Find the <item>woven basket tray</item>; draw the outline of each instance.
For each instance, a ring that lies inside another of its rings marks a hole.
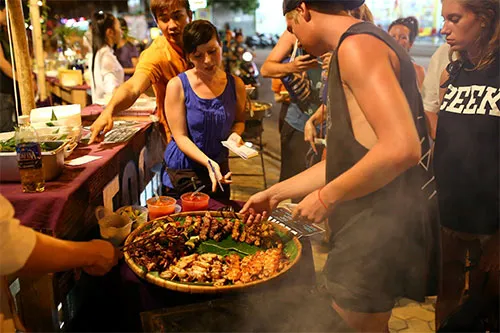
[[[217,286],[209,285],[201,283],[188,283],[163,279],[153,272],[145,273],[145,271],[132,260],[127,251],[125,251],[124,256],[126,262],[135,274],[149,282],[161,287],[181,292],[194,293],[219,293],[235,291],[242,291],[276,278],[284,274],[300,260],[302,250],[302,246],[297,237],[289,236],[290,240],[286,243],[296,251],[296,255],[284,269],[274,276],[244,284]],[[131,233],[125,241],[125,245],[131,243],[143,228],[157,221],[153,220],[142,225]],[[170,215],[171,218],[190,216],[204,216],[207,211],[198,211],[196,212],[186,212]],[[211,217],[233,217],[233,213],[214,211],[210,211]],[[277,231],[287,234],[287,230],[275,223],[271,222]],[[242,219],[244,215],[235,213],[238,218]],[[286,248],[284,253],[287,254]],[[157,219],[161,220],[162,218]]]

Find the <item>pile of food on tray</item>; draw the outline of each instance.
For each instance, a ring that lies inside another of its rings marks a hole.
[[[252,110],[258,112],[260,112],[265,111],[271,108],[273,106],[269,103],[252,101]]]
[[[231,217],[214,217],[210,212],[206,212],[204,216],[200,215],[179,216],[174,220],[168,217],[154,221],[145,226],[125,245],[124,249],[135,264],[141,267],[145,273],[157,272],[159,277],[167,280],[188,283],[204,283],[217,286],[243,284],[272,277],[286,268],[291,262],[284,249],[283,241],[265,215],[246,215],[240,219],[235,215]]]

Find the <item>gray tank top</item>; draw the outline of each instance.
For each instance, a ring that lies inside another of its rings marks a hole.
[[[436,205],[429,202],[436,195],[430,163],[430,147],[421,97],[417,85],[416,76],[412,62],[407,52],[391,37],[387,33],[370,23],[362,22],[353,25],[341,37],[338,48],[340,48],[343,41],[350,36],[360,34],[369,34],[379,39],[388,45],[396,54],[400,63],[400,85],[409,103],[413,117],[422,145],[422,156],[420,164],[408,170],[383,188],[364,197],[342,203],[336,208],[330,219],[331,224],[335,231],[342,227],[350,218],[364,209],[371,208],[386,215],[388,213],[399,221],[403,229],[408,216],[412,216],[411,221],[417,215],[425,219],[429,218],[430,206]],[[337,53],[335,53],[331,61],[328,80],[327,149],[327,163],[326,178],[328,183],[349,169],[355,164],[369,151],[355,139],[339,72]],[[414,229],[414,225],[409,228]]]

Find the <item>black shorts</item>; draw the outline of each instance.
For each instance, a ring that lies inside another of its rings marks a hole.
[[[354,215],[338,230],[332,238],[332,248],[328,256],[324,271],[326,278],[326,286],[334,301],[343,309],[355,312],[368,313],[377,313],[390,311],[394,306],[396,299],[403,297],[407,297],[422,301],[425,295],[427,258],[423,238],[423,229],[418,219],[411,221],[395,216],[389,210],[385,212],[372,208],[365,209]]]

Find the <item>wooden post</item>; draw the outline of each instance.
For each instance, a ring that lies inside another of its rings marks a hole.
[[[45,67],[43,49],[42,31],[41,27],[40,16],[40,10],[36,0],[30,0],[30,13],[31,23],[33,28],[32,32],[34,53],[36,62],[37,74],[37,84],[40,100],[41,101],[45,101],[47,98],[46,86],[45,81]]]
[[[24,17],[22,7],[21,0],[7,0],[8,8],[8,13],[10,20],[12,40],[13,40],[13,48],[16,67],[16,74],[19,85],[19,90],[21,101],[22,115],[29,115],[32,109],[35,108],[34,89],[32,75],[31,64],[24,22]]]

